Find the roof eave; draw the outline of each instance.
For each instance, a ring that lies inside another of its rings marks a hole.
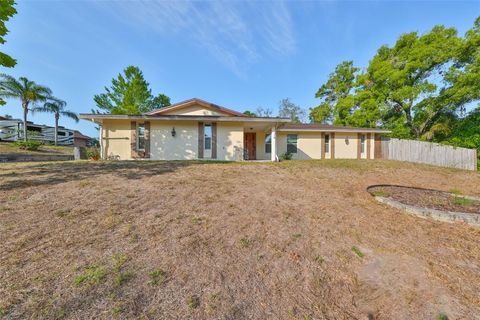
[[[288,123],[292,121],[288,118],[266,117],[250,117],[246,116],[242,117],[238,116],[215,116],[211,115],[207,116],[198,116],[194,115],[190,116],[184,115],[133,115],[89,114],[80,114],[78,118],[98,123],[102,123],[103,120],[136,120],[175,121],[201,121],[210,120],[218,122],[261,122],[284,123]]]
[[[378,129],[368,128],[306,128],[302,129],[288,128],[281,128],[277,131],[284,132],[358,132],[385,133],[391,133],[391,131],[389,130]]]

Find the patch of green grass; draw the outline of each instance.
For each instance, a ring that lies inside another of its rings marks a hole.
[[[193,216],[191,219],[191,222],[196,225],[197,224],[199,224],[200,223],[202,219],[201,218],[197,216]]]
[[[153,286],[164,283],[167,277],[167,276],[166,272],[160,269],[156,269],[148,274],[150,279],[151,280],[147,283]]]
[[[84,284],[88,284],[90,285],[97,284],[104,280],[107,274],[107,269],[103,266],[95,264],[91,264],[93,265],[89,265],[84,268],[84,272],[80,275],[76,276],[74,279],[74,283],[76,286],[80,286]]]
[[[3,317],[6,313],[6,311],[4,307],[0,306],[0,317]]]
[[[324,258],[322,256],[318,255],[317,254],[314,258],[314,261],[319,264],[320,264],[324,262]]]
[[[239,244],[241,248],[246,248],[250,246],[251,242],[251,240],[248,240],[250,239],[244,237],[239,240]]]
[[[390,193],[382,189],[378,189],[380,190],[376,190],[372,192],[372,196],[373,195],[377,197],[389,197],[390,195]]]
[[[66,210],[60,209],[62,210],[58,210],[55,214],[57,217],[62,218],[66,216],[69,211],[70,210]]]
[[[476,201],[471,199],[460,197],[455,197],[453,202],[454,202],[455,205],[464,206],[472,206],[476,204],[478,202]]]
[[[128,258],[126,255],[122,254],[117,254],[113,256],[113,269],[115,272],[119,272],[128,259]]]
[[[200,303],[200,301],[198,297],[193,295],[191,296],[189,296],[186,300],[187,307],[191,310],[193,310],[199,307]]]
[[[117,305],[115,305],[112,309],[111,311],[113,316],[117,316],[121,314],[123,310],[123,308],[121,304]]]
[[[302,235],[300,233],[296,233],[292,235],[292,238],[295,239],[299,239]]]
[[[351,249],[358,257],[363,258],[364,256],[364,254],[358,247],[354,246]]]
[[[448,320],[448,316],[443,313],[440,313],[440,315],[439,313],[435,319],[438,320]]]
[[[118,286],[122,286],[124,283],[133,278],[134,274],[131,272],[119,272],[116,277],[115,280],[116,285]]]
[[[62,307],[63,308],[59,308],[54,311],[54,319],[61,319],[65,318],[66,314],[66,312],[64,308]]]

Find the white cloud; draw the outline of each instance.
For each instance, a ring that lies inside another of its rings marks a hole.
[[[222,2],[218,1],[198,2],[170,1],[119,1],[117,2],[99,2],[106,8],[112,10],[117,14],[127,23],[132,23],[143,28],[147,28],[162,35],[172,35],[184,37],[205,50],[238,76],[245,76],[247,69],[262,58],[276,56],[286,56],[295,51],[295,40],[293,32],[293,23],[287,6],[282,2]]]

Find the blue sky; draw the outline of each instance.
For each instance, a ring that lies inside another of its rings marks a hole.
[[[67,101],[70,110],[80,113],[89,112],[94,106],[93,95],[102,92],[112,79],[128,65],[136,65],[141,68],[154,93],[166,93],[173,103],[195,97],[241,111],[267,107],[277,110],[279,100],[287,97],[307,110],[317,104],[314,94],[339,62],[352,59],[357,66],[365,67],[381,45],[394,43],[400,34],[411,31],[426,32],[437,24],[456,27],[462,34],[471,27],[476,16],[480,15],[480,1],[463,2],[459,1],[408,1],[402,2],[382,1],[295,1],[215,2],[95,1],[82,0],[72,1],[17,1],[18,13],[7,24],[10,31],[6,43],[0,49],[16,58],[19,64],[13,69],[0,68],[4,72],[17,76],[25,76],[52,89],[55,95]],[[99,135],[92,124],[83,120],[79,123],[61,118],[60,125],[78,129],[91,136]],[[9,101],[7,106],[0,107],[0,113],[21,117],[21,108],[18,101]],[[29,119],[39,123],[53,124],[53,117],[45,114],[36,114]]]

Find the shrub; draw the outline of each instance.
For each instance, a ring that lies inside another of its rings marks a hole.
[[[24,150],[37,151],[42,145],[43,144],[39,141],[30,140],[28,141],[16,141],[12,143],[12,145],[19,148],[20,149]]]
[[[87,158],[91,160],[99,160],[100,158],[100,154],[98,149],[93,147],[92,148],[88,148],[86,151]]]
[[[286,152],[280,155],[280,160],[291,160],[293,156],[293,154],[288,152]]]

